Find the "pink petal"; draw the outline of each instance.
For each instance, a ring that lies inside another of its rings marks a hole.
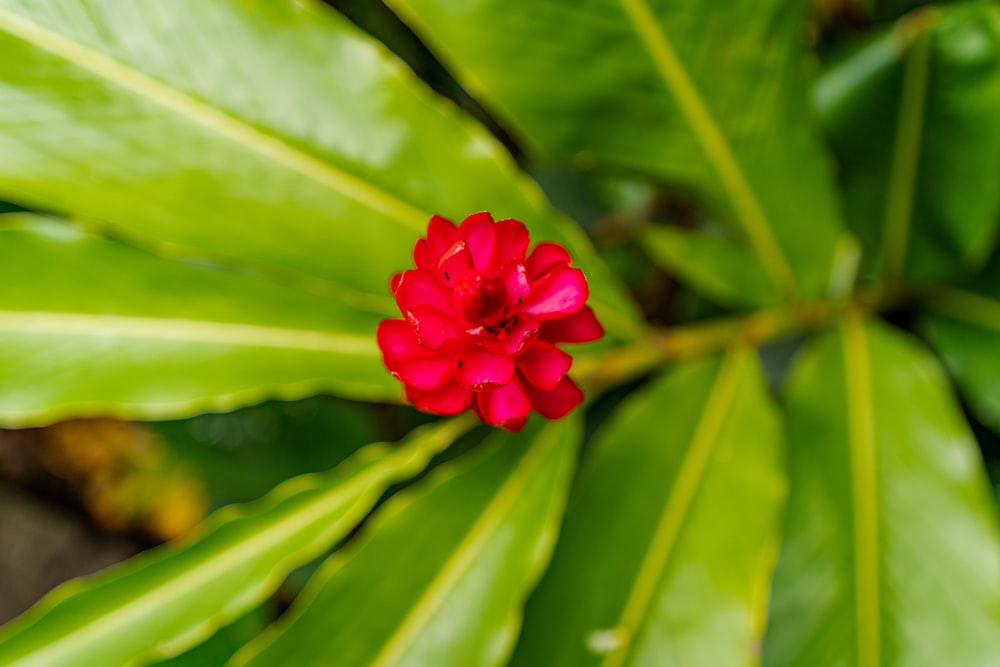
[[[518,313],[506,327],[504,337],[500,339],[492,339],[486,344],[495,353],[507,356],[514,356],[520,354],[538,338],[542,325],[534,316]]]
[[[493,266],[499,266],[511,259],[516,259],[523,262],[529,242],[529,234],[523,223],[514,219],[505,219],[497,222],[495,226],[495,244],[493,256]]]
[[[454,319],[432,306],[424,304],[416,306],[406,313],[407,320],[412,328],[420,345],[430,350],[438,350],[445,342],[458,336],[454,326]]]
[[[420,305],[430,305],[449,315],[454,316],[455,312],[451,291],[445,287],[441,285],[435,273],[425,269],[408,270],[403,273],[394,296],[401,312],[405,313]]]
[[[405,358],[399,361],[393,374],[406,385],[419,390],[430,391],[440,388],[453,377],[454,369],[454,356],[452,351],[435,353]]]
[[[471,253],[475,267],[482,270],[487,269],[493,254],[495,242],[495,228],[492,216],[487,212],[479,212],[465,218],[459,228],[460,235],[466,242]]]
[[[459,386],[456,382],[452,381],[433,391],[423,391],[407,386],[406,391],[407,399],[419,410],[440,415],[454,415],[460,413],[470,406],[474,396],[473,392]]]
[[[538,341],[517,358],[517,368],[528,381],[537,388],[548,391],[553,390],[568,371],[572,364],[572,357],[552,344],[541,341]]]
[[[453,375],[454,363],[454,349],[435,353],[421,346],[411,326],[404,320],[385,320],[377,327],[377,341],[383,355],[383,361],[392,374],[407,385],[424,390],[437,389]]]
[[[467,344],[458,352],[455,373],[456,380],[463,386],[475,390],[483,390],[509,383],[514,375],[515,366],[512,358],[494,353],[477,345]]]
[[[507,261],[499,270],[499,275],[504,282],[506,287],[507,295],[506,305],[509,310],[515,308],[527,298],[530,294],[532,289],[524,265],[519,261]]]
[[[427,241],[433,256],[435,265],[442,254],[456,242],[460,237],[458,230],[454,223],[447,219],[437,215],[433,215],[428,225]]]
[[[427,237],[423,239],[418,239],[414,247],[413,254],[414,263],[419,268],[435,270],[443,253],[457,241],[459,236],[457,228],[452,222],[440,216],[434,215],[429,222]]]
[[[480,270],[470,270],[456,280],[452,292],[456,312],[461,313],[470,324],[483,326],[489,328],[500,326],[506,309],[507,298],[506,285],[501,278]]]
[[[499,425],[505,430],[513,432],[517,432],[523,429],[527,422],[527,417],[523,418],[517,419],[512,419],[505,422]]]
[[[582,270],[562,267],[550,272],[532,286],[532,292],[522,305],[522,312],[534,315],[543,321],[555,319],[576,312],[583,306],[589,295],[588,286]]]
[[[571,257],[567,250],[559,244],[548,242],[543,242],[536,245],[528,257],[526,265],[529,276],[534,280],[536,280],[552,269],[560,265],[569,265]]]
[[[401,281],[402,277],[402,272],[395,272],[390,278],[390,290],[392,294],[395,294]]]
[[[414,246],[412,255],[414,263],[417,268],[428,269],[433,269],[436,265],[434,260],[433,253],[426,239],[421,238],[416,241]]]
[[[485,423],[486,420],[481,411],[479,403],[480,403],[479,398],[482,393],[476,394],[475,393],[475,397],[471,404],[471,408],[476,416],[480,421]]]
[[[465,273],[472,268],[472,257],[465,241],[459,240],[448,250],[444,254],[436,267],[440,279],[445,285],[454,286],[455,282]]]
[[[549,391],[542,390],[525,383],[524,388],[535,410],[544,417],[551,420],[562,418],[567,414],[583,400],[583,393],[579,388],[568,376],[564,376],[553,390]]]
[[[494,390],[478,394],[479,411],[485,422],[495,426],[517,428],[523,427],[524,422],[531,410],[531,403],[520,382],[516,380]]]
[[[547,321],[542,326],[540,338],[553,343],[583,343],[598,340],[604,336],[604,330],[590,306],[585,306],[576,312],[566,317]]]
[[[420,345],[412,328],[405,320],[397,319],[389,319],[379,323],[376,334],[377,343],[383,355],[383,360],[390,371],[396,371],[399,361],[414,356],[426,355],[428,351]]]

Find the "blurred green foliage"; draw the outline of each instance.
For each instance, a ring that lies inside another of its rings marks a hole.
[[[927,3],[905,0],[669,0],[419,0],[243,1],[0,0],[0,197],[0,263],[0,426],[36,426],[75,416],[143,419],[171,458],[202,480],[214,513],[192,536],[57,590],[0,632],[1,665],[330,665],[693,665],[990,667],[1000,660],[1000,275],[1000,5],[985,0]],[[610,336],[578,352],[573,371],[592,399],[582,415],[484,439],[470,416],[441,421],[399,405],[398,385],[380,365],[373,328],[396,310],[387,287],[433,212],[457,218],[481,209],[524,220],[534,239],[566,244],[589,278],[592,301]]]
[[[366,406],[326,397],[316,397],[287,403],[270,402],[227,413],[202,415],[191,419],[153,423],[153,428],[165,438],[176,455],[194,466],[205,481],[211,495],[211,508],[253,500],[285,480],[298,475],[333,468],[363,445],[381,438],[394,439],[400,437],[402,409],[383,408],[379,412]],[[388,422],[397,421],[395,430],[385,423],[380,429],[375,421],[377,416]]]

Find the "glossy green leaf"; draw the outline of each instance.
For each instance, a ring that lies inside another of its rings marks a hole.
[[[595,303],[611,330],[628,336],[635,328],[635,311],[578,228],[554,212],[488,131],[431,93],[403,64],[347,20],[312,0],[173,0],[168,4],[147,0],[0,0],[0,192],[12,199],[94,219],[170,251],[183,251],[330,281],[338,289],[356,290],[368,307],[387,313],[394,311],[387,287],[390,274],[410,265],[410,250],[433,212],[458,219],[485,208],[498,216],[522,218],[537,237],[565,242],[591,278]]]
[[[274,592],[289,571],[323,553],[351,530],[368,512],[390,484],[414,475],[468,427],[468,420],[454,420],[417,430],[397,449],[378,444],[367,447],[332,472],[293,478],[253,505],[224,508],[207,521],[200,534],[188,542],[154,550],[97,575],[63,585],[25,615],[0,630],[0,664],[9,667],[126,666],[177,654],[205,639],[218,628],[249,611]]]
[[[814,96],[841,166],[849,222],[870,254],[866,273],[878,275],[891,284],[900,280],[932,281],[955,273],[964,265],[976,265],[986,258],[1000,222],[1000,118],[1000,7],[993,3],[971,2],[909,14],[893,28],[862,45],[829,69],[818,83]]]
[[[527,607],[524,630],[511,665],[518,667],[689,665],[742,665],[750,663],[762,631],[767,584],[776,552],[780,505],[784,495],[780,423],[753,350],[737,347],[724,357],[685,363],[627,401],[598,434],[571,495],[563,530],[549,569]]]
[[[130,247],[22,213],[0,217],[0,424],[33,425],[71,416],[110,415],[147,418],[188,415],[211,409],[225,409],[271,397],[293,398],[324,391],[356,398],[384,400],[399,396],[399,385],[383,368],[374,335],[380,316],[351,308],[338,299],[316,296],[249,275],[166,260]]]
[[[701,294],[723,305],[739,307],[756,307],[774,305],[779,299],[779,295],[760,264],[747,248],[727,238],[673,227],[657,226],[644,230],[641,240],[651,259],[666,271],[675,275]]]
[[[466,0],[392,0],[388,1],[414,27],[470,90],[499,114],[537,151],[554,158],[575,157],[580,163],[604,162],[631,167],[696,189],[714,198],[758,257],[774,286],[781,292],[816,294],[826,291],[841,226],[825,155],[810,124],[804,67],[803,30],[807,4],[797,0],[733,0],[722,6],[697,0]]]
[[[926,304],[933,314],[924,319],[923,328],[962,391],[970,408],[983,423],[1000,432],[1000,316],[1000,263],[996,263],[984,275],[978,291],[965,291],[950,289],[937,289]]]
[[[825,335],[802,352],[787,389],[791,488],[785,540],[773,587],[773,604],[765,650],[765,664],[771,667],[842,665],[846,667],[992,666],[1000,655],[1000,532],[977,447],[937,361],[913,341],[883,325],[850,314],[837,331]]]
[[[487,666],[502,664],[517,634],[521,605],[548,559],[560,519],[582,429],[578,417],[566,422],[533,425],[518,435],[500,435],[485,449],[437,471],[432,479],[389,502],[365,529],[366,537],[357,546],[334,556],[303,594],[300,605],[271,632],[236,656],[230,666],[266,667],[272,665],[387,667],[396,665]]]
[[[229,625],[222,628],[202,643],[183,653],[163,661],[153,663],[152,667],[220,667],[241,648],[261,633],[277,614],[277,609],[271,609],[273,605],[265,603],[261,608],[253,611]]]

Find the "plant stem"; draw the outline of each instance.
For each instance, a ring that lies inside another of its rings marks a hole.
[[[693,358],[719,350],[735,343],[755,345],[825,325],[851,305],[848,300],[808,302],[760,310],[745,316],[728,317],[663,329],[650,329],[647,334],[633,343],[598,355],[580,358],[574,366],[574,375],[587,391],[595,394],[608,388],[639,377],[667,361]]]

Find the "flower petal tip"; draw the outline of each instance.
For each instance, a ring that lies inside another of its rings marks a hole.
[[[526,225],[515,219],[496,220],[485,210],[466,217],[459,226],[440,216],[430,218],[427,235],[414,244],[414,268],[393,275],[389,283],[403,318],[384,320],[375,334],[387,370],[404,384],[406,398],[419,410],[448,416],[472,409],[483,422],[511,431],[521,430],[533,410],[548,419],[560,419],[583,401],[583,391],[567,376],[573,358],[556,345],[597,340],[605,333],[591,308],[585,304],[590,292],[583,271],[572,267],[570,253],[558,243],[542,242],[529,251],[530,239]]]

